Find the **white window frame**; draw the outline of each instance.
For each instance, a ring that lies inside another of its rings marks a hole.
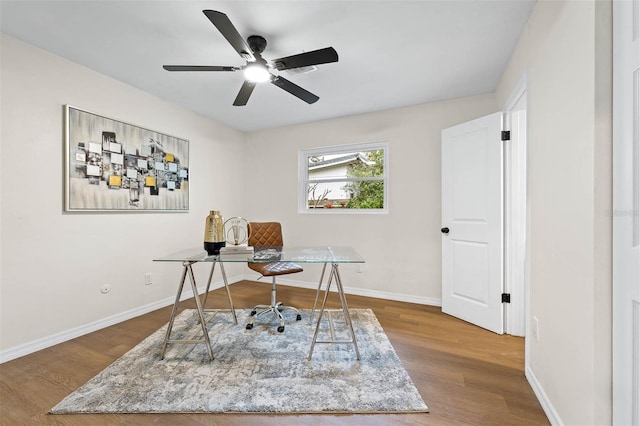
[[[388,142],[376,142],[372,143],[367,143],[343,145],[308,149],[300,149],[298,159],[299,189],[298,200],[298,213],[305,214],[388,214],[389,208],[388,204],[389,182],[389,147]],[[346,178],[323,180],[321,182],[331,182],[344,181],[344,183],[367,180],[379,180],[383,181],[384,192],[383,197],[383,203],[384,207],[379,209],[350,209],[346,208],[324,209],[318,209],[308,208],[308,184],[316,182],[309,179],[308,170],[308,158],[312,156],[329,155],[361,151],[371,151],[374,150],[383,150],[384,168],[382,177],[368,178]]]

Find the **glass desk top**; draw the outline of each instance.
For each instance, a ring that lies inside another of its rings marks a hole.
[[[307,263],[329,263],[333,264],[344,263],[364,263],[364,259],[351,247],[318,246],[300,247],[286,247],[265,247],[255,248],[254,254],[247,254],[223,253],[219,255],[208,255],[204,249],[196,248],[181,251],[153,259],[154,261],[163,262],[246,262],[265,263],[284,262]]]

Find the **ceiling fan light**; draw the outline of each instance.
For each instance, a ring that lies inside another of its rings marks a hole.
[[[265,82],[269,80],[271,75],[267,69],[263,66],[259,64],[250,64],[245,68],[244,73],[246,79],[251,82],[258,83]]]

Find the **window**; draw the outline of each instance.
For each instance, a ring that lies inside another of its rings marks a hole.
[[[368,144],[350,145],[302,150],[299,153],[299,213],[388,213],[388,187],[387,183],[388,169],[388,147],[386,143],[370,143]]]

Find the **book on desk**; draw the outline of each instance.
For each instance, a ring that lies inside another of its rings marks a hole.
[[[220,249],[220,255],[221,259],[230,258],[241,258],[239,257],[248,258],[253,258],[254,250],[252,246],[242,245],[237,246],[233,245],[231,246],[225,246]]]
[[[242,245],[232,245],[228,246],[225,246],[220,248],[220,253],[231,254],[250,254],[254,253],[254,249],[252,246]]]

